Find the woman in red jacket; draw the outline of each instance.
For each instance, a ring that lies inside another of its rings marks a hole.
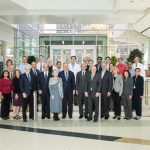
[[[1,115],[2,119],[6,120],[9,119],[10,106],[11,98],[12,86],[12,82],[9,77],[9,73],[6,69],[2,74],[2,76],[0,80],[0,93],[1,97],[3,97],[1,105]]]

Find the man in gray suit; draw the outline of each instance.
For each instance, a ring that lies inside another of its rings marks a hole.
[[[85,83],[86,77],[88,73],[86,70],[87,66],[86,68],[87,65],[84,63],[82,63],[81,66],[81,71],[77,73],[76,80],[76,92],[78,96],[79,111],[80,117],[79,115],[79,119],[83,118],[83,114],[85,114],[85,118],[87,119],[88,111],[88,100],[86,96],[85,98],[85,92],[84,94],[85,87]],[[83,106],[85,103],[85,113],[83,113]]]
[[[93,115],[93,109],[95,113],[94,117],[94,120],[92,121],[96,122],[98,121],[99,111],[99,100],[101,85],[101,81],[100,74],[98,73],[96,73],[96,67],[94,66],[92,66],[91,69],[90,73],[89,71],[88,73],[85,84],[85,96],[88,97],[88,111],[89,115],[87,119],[87,121],[91,121],[93,116],[92,113]]]
[[[101,77],[102,81],[101,92],[101,118],[105,117],[105,119],[108,119],[109,117],[110,101],[110,97],[112,89],[113,83],[113,79],[111,73],[107,70],[106,65],[105,63],[102,63],[101,68],[102,66]]]

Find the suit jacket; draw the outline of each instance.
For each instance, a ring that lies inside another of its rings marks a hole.
[[[87,65],[86,71],[90,71],[90,67],[91,66]]]
[[[133,87],[135,87],[133,90],[133,96],[136,96],[134,97],[139,96],[143,96],[144,88],[144,78],[141,76],[137,76],[137,79],[136,76],[134,76],[133,79]]]
[[[107,70],[106,70],[104,75],[103,76],[102,80],[101,93],[105,93],[113,91],[112,90],[113,85],[113,81],[112,74]],[[102,74],[102,70],[100,76],[101,79]]]
[[[49,87],[49,83],[50,75],[48,74],[47,82],[44,75],[44,72],[40,72],[39,76],[38,74],[37,86],[37,90],[41,90],[42,92],[42,94],[48,93],[50,96]]]
[[[40,72],[37,68],[36,71],[36,75],[34,72],[32,68],[31,68],[30,72],[35,78],[36,89],[37,91],[37,83],[38,77],[40,73]]]
[[[87,70],[86,72],[85,70],[85,74],[86,75],[82,76],[82,71],[81,71],[77,73],[76,80],[76,89],[79,93],[84,92],[85,88],[85,84],[86,78],[88,74]]]
[[[68,80],[66,80],[65,74],[64,70],[62,71],[57,75],[61,78],[62,78],[63,86],[64,93],[73,92],[71,91],[75,90],[75,77],[73,72],[68,70]]]
[[[86,77],[85,86],[85,92],[91,93],[90,92],[91,90],[93,94],[96,94],[97,92],[100,93],[102,83],[101,82],[100,74],[98,73],[97,72],[93,78],[92,80],[91,73],[92,75],[91,71],[89,72],[88,73]]]
[[[98,64],[95,65],[95,66],[98,73],[100,73],[102,69],[100,64],[99,68],[98,69]]]
[[[51,67],[50,65],[48,72],[49,72],[48,75],[49,73],[49,78],[52,77],[52,72],[54,69],[58,69],[56,67],[52,65]]]
[[[133,81],[132,77],[128,77],[128,78],[123,80],[123,94],[133,95]]]
[[[31,81],[29,82],[28,78],[26,74],[27,73],[24,73],[21,75],[20,82],[21,93],[26,93],[28,97],[32,92],[34,92],[36,88],[35,85],[35,78],[30,72],[30,75]]]
[[[123,80],[122,76],[118,74],[114,82],[114,78],[113,81],[113,88],[115,92],[120,93],[122,94],[123,90]]]

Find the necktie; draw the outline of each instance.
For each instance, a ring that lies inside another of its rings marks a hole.
[[[42,62],[40,65],[40,72],[42,72]]]
[[[92,81],[94,76],[93,75],[92,73],[91,75],[91,81]]]
[[[12,79],[13,75],[11,71],[10,75],[10,79]]]
[[[47,73],[45,73],[45,78],[47,82]]]
[[[82,75],[83,78],[85,74],[83,70]]]
[[[29,82],[31,82],[31,79],[30,74],[27,75]]]
[[[136,66],[137,68],[137,63]]]
[[[35,68],[34,70],[34,74],[37,75]]]
[[[66,72],[65,75],[66,80],[68,80],[68,72]]]

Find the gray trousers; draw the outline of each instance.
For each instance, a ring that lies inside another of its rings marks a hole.
[[[125,117],[131,119],[132,117],[132,100],[129,99],[129,94],[123,94],[123,103],[124,109]]]
[[[85,93],[83,92],[79,92],[78,97],[79,113],[81,115],[88,115],[88,99],[89,98],[85,97]],[[85,112],[83,112],[83,106],[85,103]]]
[[[99,97],[96,97],[96,95],[92,93],[87,93],[89,94],[88,101],[88,108],[89,118],[92,118],[93,114],[93,110],[95,112],[94,117],[96,119],[98,119],[99,113]]]

